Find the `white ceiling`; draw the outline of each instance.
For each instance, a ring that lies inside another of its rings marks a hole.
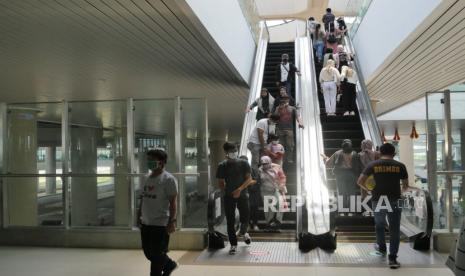
[[[377,114],[385,113],[422,96],[429,91],[436,91],[465,79],[465,57],[463,53],[465,49],[465,1],[448,1],[449,5],[443,13],[430,16],[424,23],[424,31],[419,29],[409,37],[405,44],[398,49],[395,55],[389,58],[376,76],[369,81],[368,90],[371,97],[375,99],[380,99],[381,103],[377,105]]]
[[[248,88],[214,41],[207,35],[197,19],[184,12],[187,7],[183,0],[58,0],[0,1],[0,102],[24,102],[74,100],[100,100],[133,98],[206,97],[209,102],[210,127],[221,128],[227,127],[233,131],[241,131],[243,110],[247,100]],[[111,113],[103,116],[111,118]]]

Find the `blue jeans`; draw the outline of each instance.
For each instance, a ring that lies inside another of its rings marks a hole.
[[[323,60],[324,52],[323,54],[324,48],[324,43],[320,41],[315,41],[313,46],[315,49],[318,62]]]
[[[386,250],[385,234],[386,222],[386,216],[389,223],[390,242],[389,247],[389,258],[396,258],[399,249],[400,239],[400,229],[401,213],[401,209],[398,204],[398,201],[391,201],[390,203],[392,211],[384,209],[377,211],[376,208],[378,201],[373,201],[372,206],[374,211],[374,215],[376,235],[376,241],[381,251],[382,250]]]

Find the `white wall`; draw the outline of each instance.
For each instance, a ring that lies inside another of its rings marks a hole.
[[[373,74],[392,52],[419,26],[422,21],[428,17],[441,2],[441,0],[377,0],[372,2],[366,14],[361,23],[354,39],[354,44],[364,77],[368,82],[373,76]]]
[[[280,25],[269,27],[270,42],[288,42],[295,41],[296,37],[301,37],[306,35],[306,22],[299,20],[294,20],[292,22]]]
[[[249,28],[249,26],[244,16],[237,0],[185,0],[205,27],[245,81],[249,84],[253,64],[256,46]]]

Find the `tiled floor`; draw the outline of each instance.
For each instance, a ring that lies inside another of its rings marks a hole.
[[[79,249],[48,248],[11,247],[0,247],[0,276],[98,276],[149,275],[149,265],[140,250]],[[214,276],[218,275],[225,276],[291,276],[295,275],[302,276],[339,276],[343,275],[372,276],[383,276],[387,275],[406,276],[454,276],[446,267],[428,268],[412,268],[408,267],[397,270],[391,270],[387,268],[373,267],[330,267],[295,265],[272,265],[268,264],[252,265],[202,265],[194,262],[200,252],[172,251],[169,256],[181,263],[180,268],[174,272],[172,276]]]
[[[299,250],[297,242],[253,242],[249,247],[243,243],[239,243],[237,255],[231,256],[228,253],[228,247],[221,250],[212,251],[204,250],[195,262],[201,264],[208,264],[243,265],[248,263],[259,264],[295,264],[293,265],[344,266],[383,267],[386,265],[386,257],[380,256],[374,249],[372,244],[368,243],[339,243],[336,251],[332,253],[326,252],[320,249],[316,249],[304,254]],[[447,259],[436,252],[422,252],[413,250],[408,243],[401,243],[399,253],[399,262],[407,267],[442,267]]]

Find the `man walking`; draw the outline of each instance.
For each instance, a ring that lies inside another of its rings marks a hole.
[[[389,143],[385,143],[380,148],[381,159],[372,162],[367,166],[361,175],[358,180],[358,185],[367,192],[370,190],[365,186],[365,182],[369,176],[373,175],[376,184],[372,191],[372,204],[374,213],[376,236],[376,241],[375,248],[384,256],[387,252],[385,238],[386,215],[389,223],[390,242],[389,247],[389,267],[393,269],[399,268],[400,264],[397,260],[397,254],[399,249],[400,237],[401,207],[398,205],[401,198],[401,188],[400,184],[402,183],[402,191],[409,189],[418,189],[409,185],[408,180],[408,173],[405,165],[393,159],[395,155],[395,147]]]
[[[226,159],[219,164],[216,175],[220,189],[224,190],[224,197],[225,213],[227,224],[227,229],[230,245],[231,245],[229,253],[230,255],[234,255],[237,250],[237,238],[235,228],[235,215],[236,207],[239,211],[240,219],[241,224],[239,234],[244,237],[245,244],[251,244],[251,239],[248,233],[247,234],[249,219],[249,199],[247,191],[248,186],[255,184],[251,177],[251,168],[247,161],[238,158],[238,151],[235,145],[226,141],[223,147]]]
[[[142,245],[143,250],[146,257],[151,263],[151,276],[169,276],[171,272],[177,268],[178,264],[167,256],[169,241],[169,237],[175,230],[177,207],[176,202],[178,186],[176,178],[168,172],[164,170],[167,160],[167,154],[162,150],[156,149],[147,151],[147,163],[150,173],[145,181],[141,198],[141,204],[138,210],[138,222],[140,225]]]
[[[295,74],[296,74],[300,76],[300,72],[298,68],[293,64],[289,62],[289,55],[287,54],[282,54],[282,59],[281,63],[277,66],[276,73],[276,85],[279,87],[286,87],[287,92],[289,97],[290,97],[294,100],[294,95],[292,95],[291,86],[292,88],[291,84],[294,79]]]

